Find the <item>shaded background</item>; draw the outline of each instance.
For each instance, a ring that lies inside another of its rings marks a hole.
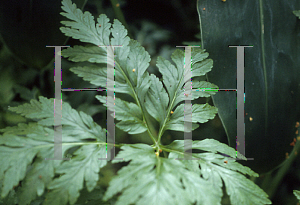
[[[0,128],[11,126],[21,122],[25,122],[25,119],[8,111],[8,106],[16,106],[37,98],[43,96],[50,98],[54,98],[54,84],[53,79],[54,64],[53,60],[54,54],[54,48],[46,48],[46,45],[83,45],[80,41],[67,38],[59,31],[60,21],[65,19],[59,14],[62,10],[60,1],[33,0],[29,1],[22,0],[0,1],[0,32],[1,36],[0,65]],[[90,12],[95,16],[104,13],[111,19],[120,18],[120,10],[127,24],[127,28],[132,38],[138,40],[150,54],[152,59],[148,71],[160,76],[155,66],[157,55],[170,60],[171,53],[175,50],[176,46],[187,45],[200,45],[199,22],[196,6],[196,1],[172,0],[148,0],[142,1],[136,0],[124,1],[106,0],[102,1],[92,0],[87,1],[79,0],[73,0],[79,8]],[[100,92],[90,91],[83,92],[63,92],[63,100],[69,102],[73,108],[83,111],[92,116],[94,120],[102,126],[106,128],[106,109],[93,97]],[[300,189],[299,157],[290,168],[273,200],[273,204],[296,204],[297,200],[291,192],[295,189]],[[209,138],[217,139],[222,142],[228,143],[222,123],[218,117],[200,126],[200,128],[193,132],[193,139],[198,140]],[[63,81],[62,88],[95,88],[68,70],[76,64],[62,59]],[[140,142],[151,143],[146,134],[134,135],[129,135],[116,128],[116,142],[135,143]],[[122,165],[127,164],[110,164],[99,173],[104,176],[104,180],[99,181],[100,185],[106,187],[110,179]],[[89,193],[83,191],[77,204],[84,204],[87,200],[89,204],[98,204],[99,195],[95,192]],[[162,138],[163,144],[167,144],[176,139],[183,139],[183,133],[168,130]],[[210,36],[210,41],[223,45],[233,44],[237,42],[228,42],[226,35],[230,35],[230,28],[227,34],[219,34],[218,38]],[[12,192],[3,204],[14,204],[14,196]],[[209,22],[207,27],[211,27],[212,31],[219,28],[222,24]],[[213,55],[212,47],[206,47],[209,53],[211,49],[214,62],[222,61],[219,55]],[[199,99],[193,103],[212,103],[212,99]],[[231,61],[236,55],[236,49],[231,50]],[[230,26],[231,22],[224,18],[224,26]],[[217,72],[216,68],[212,69],[223,77],[224,73]],[[220,15],[225,14],[228,10],[220,11]],[[225,6],[221,0],[215,2]],[[263,184],[263,180],[258,180],[257,184]],[[124,94],[117,97],[127,98]],[[222,204],[226,204],[226,195]],[[99,94],[105,95],[105,91]],[[36,204],[40,204],[37,199]]]

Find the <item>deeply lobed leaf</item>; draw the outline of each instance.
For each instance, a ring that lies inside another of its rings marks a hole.
[[[234,161],[235,155],[234,150],[226,145],[213,140],[207,140],[193,142],[193,149],[200,149],[215,152],[211,153],[193,154],[193,157],[199,158],[199,160],[175,160],[183,157],[184,153],[183,150],[184,140],[179,140],[174,142],[168,146],[162,147],[170,152],[169,158],[162,158],[156,155],[153,147],[143,144],[126,145],[122,146],[122,150],[118,153],[117,158],[122,158],[126,161],[130,161],[129,165],[125,166],[118,172],[118,176],[112,179],[109,187],[104,196],[104,201],[119,193],[121,193],[116,204],[143,204],[146,202],[150,204],[191,204],[195,203],[200,205],[211,204],[221,204],[223,180],[225,184],[227,192],[230,197],[232,204],[271,204],[270,200],[267,199],[267,195],[256,185],[240,173],[256,176],[258,175],[248,168]],[[232,156],[231,160],[227,157],[217,154],[216,146],[221,146],[222,152]],[[121,162],[117,160],[112,163]],[[212,148],[208,145],[214,145]]]
[[[271,204],[271,201],[267,198],[267,194],[253,182],[241,174],[246,174],[257,177],[258,175],[249,168],[241,165],[234,160],[235,157],[232,148],[220,143],[222,152],[232,156],[234,158],[229,158],[220,154],[210,153],[193,154],[194,160],[181,160],[187,169],[196,173],[208,182],[211,189],[216,191],[215,197],[219,198],[219,202],[214,204],[219,204],[222,196],[217,194],[222,193],[222,179],[224,182],[227,193],[230,197],[231,204]],[[209,150],[216,152],[216,147],[218,143],[216,143],[212,140],[207,139],[202,141],[193,141],[193,149]],[[179,140],[167,147],[175,150],[169,154],[169,159],[179,158],[183,158],[184,154],[183,150],[184,140],[179,141]],[[200,200],[205,200],[199,196],[197,204],[205,204]],[[215,143],[215,145],[211,148],[206,145]],[[205,197],[209,197],[208,191]]]
[[[135,101],[140,110],[138,113],[147,111],[152,117],[160,123],[161,133],[167,129],[180,131],[184,131],[182,123],[183,121],[182,105],[175,109],[173,116],[169,119],[170,111],[174,109],[178,104],[187,99],[184,94],[184,87],[185,77],[189,69],[184,69],[185,56],[183,51],[177,49],[172,55],[172,60],[176,63],[176,67],[168,61],[159,57],[157,61],[157,66],[163,77],[163,83],[154,75],[149,76],[147,70],[150,60],[150,56],[145,50],[137,41],[131,40],[127,36],[127,32],[123,25],[117,20],[115,20],[110,31],[99,37],[108,38],[111,31],[112,36],[110,43],[115,46],[122,46],[120,47],[115,47],[115,56],[114,60],[115,64],[115,92],[126,93],[130,95]],[[100,49],[91,47],[87,48],[83,47],[74,47],[66,50],[62,55],[74,61],[86,61],[100,63],[105,63],[104,56]],[[107,75],[106,68],[91,66],[71,68],[71,70],[83,78],[98,86],[106,87],[107,83],[112,79],[107,79]],[[193,67],[192,77],[203,76],[212,69],[212,59],[207,59],[208,55],[204,50],[196,48],[192,48],[192,69]],[[132,134],[137,134],[146,131],[148,124],[140,123],[145,120],[145,114],[137,121],[123,118],[117,125],[119,128]],[[217,88],[217,86],[207,82],[203,82],[193,81],[194,88],[201,88],[201,91],[193,91],[189,99],[193,100],[202,97],[209,97],[215,93],[215,91],[203,91],[204,88]],[[72,7],[67,10],[68,16],[76,22],[77,27],[71,23],[65,25],[74,29],[79,32],[83,32],[80,29],[81,19],[87,18],[91,22],[91,18],[86,15],[81,13]],[[203,108],[193,106],[193,123],[199,122],[203,123],[214,117],[216,113],[216,109],[212,107],[209,115],[198,118],[199,114],[204,114]],[[90,33],[96,34],[97,25],[94,29],[94,24],[90,23],[89,26]],[[107,28],[110,28],[110,24],[106,21],[106,17],[101,16],[102,21],[105,20]],[[123,112],[120,105],[119,108],[115,113]],[[197,128],[198,124],[193,124],[193,130]],[[81,38],[74,34],[76,38]],[[81,37],[83,42],[85,37]],[[134,125],[130,128],[130,123]],[[94,42],[95,45],[100,44]]]
[[[160,138],[165,130],[171,130],[184,131],[184,115],[192,115],[193,130],[199,126],[195,123],[205,123],[216,115],[217,109],[207,104],[203,105],[196,104],[192,106],[192,113],[184,113],[184,99],[192,100],[202,97],[209,97],[216,92],[212,90],[206,90],[206,88],[218,89],[216,85],[203,81],[193,81],[193,88],[192,95],[184,95],[185,91],[184,87],[189,69],[185,69],[185,56],[183,51],[177,49],[172,55],[172,60],[176,65],[162,58],[158,58],[157,66],[162,76],[162,82],[154,75],[147,72],[150,60],[150,56],[137,41],[130,40],[123,25],[117,20],[111,25],[106,15],[100,15],[96,25],[91,14],[87,12],[83,13],[69,0],[63,0],[63,15],[73,21],[61,22],[67,27],[62,27],[61,31],[69,36],[94,45],[85,47],[77,46],[63,50],[62,55],[75,62],[112,63],[112,59],[107,59],[107,48],[101,46],[114,45],[115,91],[119,93],[125,93],[131,96],[135,102],[127,102],[118,98],[95,96],[98,100],[116,113],[117,127],[131,134],[138,134],[149,130],[149,120],[146,116],[147,111],[160,125]],[[106,165],[106,160],[98,160],[105,157],[106,149],[106,142],[105,130],[95,123],[90,116],[72,109],[68,104],[63,103],[62,108],[63,141],[62,145],[64,154],[73,154],[72,160],[63,162],[43,159],[49,157],[54,151],[53,137],[54,133],[53,129],[46,128],[54,125],[53,100],[41,97],[39,102],[34,100],[29,104],[9,109],[31,119],[40,120],[36,123],[21,124],[17,127],[3,129],[4,134],[0,138],[0,161],[3,165],[0,169],[0,177],[3,181],[2,196],[6,195],[19,181],[24,179],[24,185],[21,190],[20,199],[20,204],[30,203],[37,195],[41,197],[46,187],[52,191],[46,194],[46,200],[43,204],[74,204],[79,197],[79,193],[85,184],[88,191],[92,191],[95,187],[98,180],[100,168]],[[163,146],[157,143],[153,147],[145,144],[124,145],[116,157],[130,161],[129,165],[123,167],[111,182],[103,198],[107,200],[117,194],[121,193],[116,204],[189,204],[221,204],[223,181],[232,204],[270,204],[266,194],[243,174],[254,176],[259,176],[250,169],[241,165],[235,161],[236,157],[244,159],[242,155],[231,148],[215,140],[192,141],[193,148],[208,152],[192,155],[199,160],[177,160],[184,155],[184,141],[178,140],[167,146]],[[71,68],[73,72],[95,85],[107,88],[107,84],[111,79],[107,79],[106,67],[90,66]],[[192,78],[204,75],[212,69],[212,60],[208,59],[208,53],[200,49],[192,48]],[[170,153],[168,158],[159,157],[158,147]],[[32,162],[33,166],[26,175],[26,170]],[[95,140],[91,142],[83,141],[88,139]],[[26,157],[20,157],[25,151]],[[112,163],[121,162],[115,159]],[[76,150],[71,153],[70,148]]]
[[[295,10],[297,11],[293,11],[293,14],[299,18],[300,20],[300,10]]]
[[[137,134],[145,132],[147,128],[143,120],[143,115],[139,107],[134,103],[130,103],[122,100],[118,98],[113,99],[112,97],[98,96],[96,96],[97,99],[108,107],[111,111],[115,110],[115,116],[112,112],[112,116],[121,121],[116,124],[117,127],[123,130],[128,132],[130,134]]]
[[[123,146],[116,158],[122,158],[126,161],[132,160],[128,166],[122,168],[118,173],[118,177],[116,177],[110,182],[110,186],[105,194],[104,199],[108,199],[119,192],[123,192],[116,204],[145,204],[145,203],[162,205],[165,204],[186,204],[189,202],[194,202],[194,197],[189,198],[184,187],[185,185],[187,187],[195,184],[203,189],[205,189],[206,182],[198,177],[192,172],[186,170],[180,161],[156,157],[154,150],[151,146],[144,145]]]
[[[73,21],[62,21],[61,23],[68,27],[61,27],[60,30],[66,35],[87,43],[91,43],[95,45],[109,45],[109,40],[108,42],[109,37],[111,24],[109,23],[109,19],[104,15],[100,15],[98,19],[98,23],[95,27],[94,17],[88,12],[82,13],[82,11],[77,8],[75,4],[72,4],[71,0],[63,0],[62,3],[63,4],[62,9],[66,12],[61,12],[61,16],[62,15]]]
[[[74,157],[69,161],[51,160],[54,152],[54,131],[52,127],[54,124],[54,99],[47,99],[40,96],[40,101],[32,100],[30,104],[26,104],[16,107],[9,108],[10,110],[20,113],[26,117],[41,121],[24,124],[20,124],[14,127],[8,127],[0,131],[4,133],[0,138],[0,179],[3,179],[3,186],[1,190],[1,196],[4,198],[13,187],[18,185],[19,181],[23,180],[19,195],[19,204],[23,205],[29,203],[38,196],[41,196],[46,188],[53,191],[46,194],[46,199],[45,204],[74,204],[79,196],[79,192],[83,187],[84,180],[86,183],[86,187],[90,191],[94,188],[98,179],[98,173],[100,168],[106,165],[106,160],[98,160],[98,158],[106,158],[106,131],[94,122],[91,117],[82,112],[78,112],[70,107],[67,103],[63,102],[62,106],[63,110],[62,125],[62,152],[64,156],[69,153],[71,148],[76,150],[73,154]],[[82,141],[85,139],[94,139],[93,144]],[[56,174],[64,174],[59,177],[54,178]]]

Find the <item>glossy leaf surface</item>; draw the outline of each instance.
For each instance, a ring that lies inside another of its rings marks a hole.
[[[203,46],[209,53],[214,62],[214,69],[207,75],[209,81],[217,85],[222,89],[236,89],[237,49],[227,46],[253,45],[253,48],[245,48],[245,135],[246,157],[255,159],[244,163],[259,173],[269,171],[285,160],[285,153],[292,150],[290,144],[295,136],[295,123],[300,119],[300,49],[299,45],[300,41],[299,31],[300,27],[300,22],[292,11],[300,9],[300,2],[295,0],[281,1],[260,0],[230,1],[223,2],[219,0],[202,0],[197,3],[201,20]],[[219,115],[222,121],[232,147],[236,147],[236,92],[220,92],[212,98],[219,111]]]

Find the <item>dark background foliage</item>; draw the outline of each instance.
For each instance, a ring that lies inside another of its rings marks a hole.
[[[39,96],[44,96],[50,98],[54,98],[53,65],[54,48],[46,48],[46,45],[77,45],[82,43],[76,40],[66,38],[59,30],[60,21],[65,19],[60,15],[61,9],[61,2],[57,0],[51,2],[44,0],[36,1],[13,0],[0,2],[0,30],[1,36],[0,65],[0,128],[14,125],[20,122],[25,122],[24,118],[7,111],[8,106],[15,106],[27,102],[31,99],[35,99]],[[162,56],[168,59],[176,47],[189,44],[199,45],[199,21],[196,6],[196,1],[174,0],[147,0],[143,1],[137,0],[125,1],[105,0],[101,1],[93,0],[86,1],[82,0],[75,0],[76,5],[90,12],[95,16],[104,13],[111,19],[119,18],[118,9],[122,11],[126,21],[131,38],[138,40],[151,55],[152,60],[148,71],[159,75],[156,66],[156,56]],[[63,100],[69,102],[73,108],[89,113],[101,126],[106,127],[106,109],[93,97],[100,92],[92,91],[82,92],[63,92]],[[298,157],[291,167],[289,172],[283,179],[273,199],[273,204],[296,204],[296,198],[292,194],[292,190],[299,189],[300,176]],[[220,119],[216,117],[215,119],[201,125],[199,129],[193,132],[193,139],[198,140],[208,138],[213,138],[225,143],[228,141]],[[79,78],[68,69],[76,64],[62,59],[63,84],[61,88],[93,88],[95,87]],[[145,134],[131,136],[119,130],[116,130],[116,142],[135,143],[139,142],[152,143],[146,140]],[[107,186],[111,176],[125,163],[114,165],[109,164],[101,173],[106,179],[99,182],[102,186]],[[165,133],[162,143],[167,144],[176,139],[183,139],[183,133],[169,131]],[[210,23],[207,27],[216,28],[222,25]],[[264,182],[263,177],[256,181],[262,186]],[[202,103],[208,100],[201,99],[194,103]],[[96,196],[88,196],[87,192],[85,197],[90,199]],[[230,27],[231,22],[225,22],[227,27]],[[81,197],[81,201],[88,200]],[[207,101],[212,105],[212,100]],[[219,57],[213,60],[217,62]],[[211,36],[212,41],[216,40]],[[222,39],[217,40],[222,43]],[[275,176],[275,172],[270,176]],[[128,98],[120,95],[119,97]],[[226,200],[224,196],[224,205]]]

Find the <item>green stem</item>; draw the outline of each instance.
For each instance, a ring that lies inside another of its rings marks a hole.
[[[167,111],[167,114],[161,127],[159,131],[158,138],[158,142],[160,142],[162,136],[166,125],[167,121],[169,118],[169,116],[171,112],[171,108],[172,108],[177,95],[176,96],[176,92],[175,93],[171,103],[170,104]],[[183,78],[184,77],[182,77],[177,87],[176,91],[177,91],[179,86],[180,84],[181,86],[181,82]]]
[[[201,40],[200,38],[201,44],[201,48],[204,49],[203,36],[202,28],[201,17],[199,9],[199,0],[197,0],[197,6],[196,4],[197,10],[197,11],[199,19],[200,28]]]
[[[159,147],[164,151],[169,152],[169,153],[172,152],[184,155],[184,152],[179,151],[175,150],[169,149],[163,146]]]
[[[264,77],[265,98],[264,100],[265,100],[265,134],[267,137],[268,125],[268,94],[267,96],[268,90],[267,74],[266,65],[265,53],[264,32],[264,21],[263,4],[263,0],[259,0],[260,23],[261,29],[261,36],[260,34],[261,42],[262,62]]]
[[[271,184],[269,184],[269,188],[266,191],[266,192],[269,196],[269,197],[271,200],[274,194],[275,194],[278,187],[282,181],[283,178],[286,174],[290,168],[293,162],[297,157],[296,153],[299,153],[300,149],[300,142],[298,141],[297,141],[292,151],[289,156],[289,157],[283,165],[278,171],[276,175],[273,179]]]
[[[162,136],[165,130],[164,131],[167,121],[169,120],[169,116],[173,107],[173,105],[177,96],[177,91],[183,86],[181,82],[184,81],[184,72],[183,70],[183,74],[177,86],[176,91],[174,94],[173,98],[168,108],[167,113],[167,114],[161,127],[159,131],[158,138],[158,142],[160,142]]]
[[[150,127],[148,120],[146,120],[145,114],[142,107],[139,99],[132,84],[125,73],[124,72],[122,68],[121,67],[118,62],[115,62],[115,67],[117,67],[124,77],[126,82],[130,87],[133,92],[132,92],[134,96],[133,97],[135,100],[137,104],[140,108],[143,116],[143,122],[145,122],[147,129],[147,131],[150,137],[155,144],[157,146],[158,146],[158,142],[155,138],[151,132],[149,127]]]
[[[160,174],[161,166],[161,160],[159,156],[157,156],[157,160],[156,167],[157,165],[156,174],[159,175]]]

